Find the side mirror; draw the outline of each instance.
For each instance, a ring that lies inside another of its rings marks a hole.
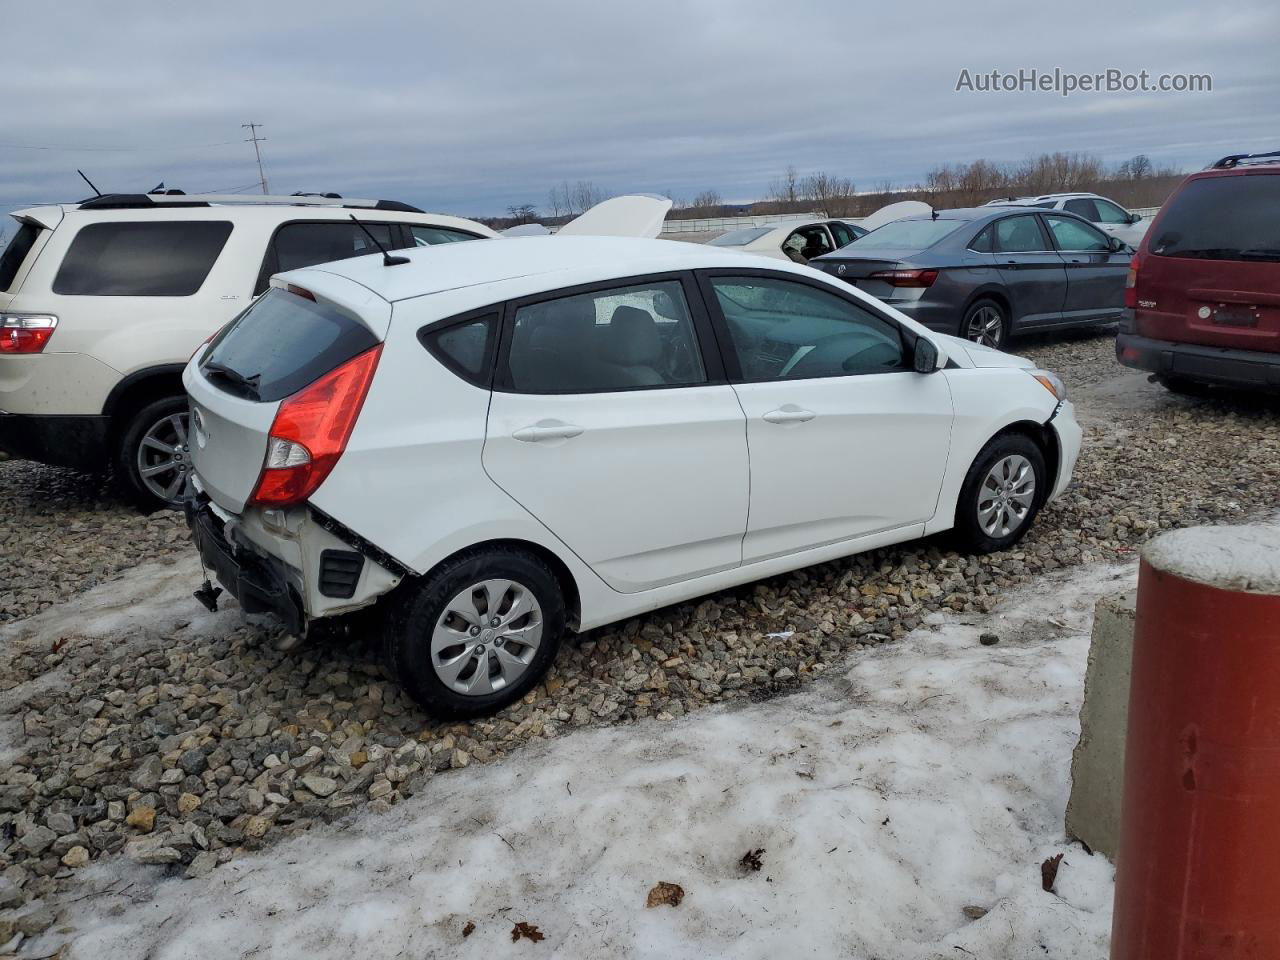
[[[1142,216],[1137,213],[1130,213],[1128,219],[1129,224],[1134,224],[1142,220]]]
[[[1111,252],[1116,253],[1122,252],[1127,248],[1127,244],[1117,236],[1110,236],[1108,242],[1108,246]]]
[[[913,352],[913,370],[918,373],[925,374],[936,372],[945,362],[935,343],[924,337],[918,337]]]

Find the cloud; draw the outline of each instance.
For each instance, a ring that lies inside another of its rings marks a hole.
[[[251,186],[258,176],[241,122],[262,122],[268,179],[273,191],[335,190],[349,196],[389,196],[448,213],[494,214],[517,202],[545,206],[547,190],[561,180],[589,179],[608,192],[657,191],[687,198],[710,186],[731,200],[757,198],[787,165],[851,176],[860,184],[914,182],[937,163],[987,157],[1012,161],[1043,150],[1089,150],[1114,161],[1142,152],[1160,161],[1198,168],[1221,153],[1275,145],[1280,109],[1275,93],[1274,38],[1280,34],[1280,10],[1267,0],[1246,0],[1227,12],[1172,10],[1159,1],[1055,9],[1018,2],[969,7],[932,0],[897,8],[818,0],[786,5],[753,0],[611,4],[505,0],[466,4],[230,2],[200,8],[125,1],[107,6],[77,3],[5,5],[5,124],[0,136],[0,209],[40,200],[80,198],[86,191],[74,170],[82,166],[103,190],[144,190],[161,180],[192,191]],[[1089,72],[1111,69],[1212,73],[1212,93],[1076,95],[956,93],[960,69],[1015,71],[1021,67]]]

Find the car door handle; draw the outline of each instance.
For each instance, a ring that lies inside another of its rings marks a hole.
[[[537,442],[556,439],[570,439],[578,436],[584,432],[584,428],[578,425],[570,424],[557,420],[542,420],[535,424],[514,431],[512,435],[514,439],[524,442]]]
[[[806,422],[815,418],[816,414],[811,411],[789,404],[763,414],[762,419],[770,423],[778,424],[798,422]]]

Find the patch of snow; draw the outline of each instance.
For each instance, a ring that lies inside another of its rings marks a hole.
[[[1187,580],[1226,590],[1272,595],[1280,594],[1280,526],[1268,524],[1233,525],[1215,525],[1186,528],[1163,533],[1147,544],[1142,556],[1153,568]]]
[[[85,870],[89,888],[122,890],[81,899],[69,908],[70,958],[207,958],[258,956],[295,960],[360,956],[569,957],[853,956],[900,960],[1105,957],[1110,928],[1113,867],[1065,839],[1062,826],[1094,600],[1133,587],[1134,566],[1084,568],[1011,595],[993,616],[948,617],[895,643],[859,654],[839,676],[765,703],[700,711],[680,721],[595,729],[531,746],[504,762],[438,775],[422,783],[420,793],[380,816],[370,811],[220,867],[205,879],[181,880],[117,859]],[[646,893],[661,880],[681,885],[686,894],[680,906],[645,909]],[[1065,852],[1054,894],[1041,890],[1040,863]],[[517,920],[539,926],[545,943],[511,942]],[[740,858],[759,848],[762,870],[747,870]],[[966,918],[966,905],[990,910],[979,920]],[[50,933],[31,947],[55,946],[62,938]],[[978,637],[993,631],[1000,643],[983,647]]]

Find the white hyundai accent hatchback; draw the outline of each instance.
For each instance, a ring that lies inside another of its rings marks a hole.
[[[183,374],[191,401],[194,469],[186,511],[204,562],[247,612],[274,612],[299,636],[314,622],[376,604],[382,615],[388,663],[414,698],[435,715],[459,717],[488,713],[521,697],[548,671],[565,628],[582,631],[736,584],[954,527],[967,550],[996,551],[1020,540],[1043,504],[1066,488],[1082,436],[1058,378],[1017,358],[929,331],[883,304],[808,268],[675,242],[610,238],[542,237],[410,251],[399,265],[372,256],[281,274],[268,293],[196,352]]]

